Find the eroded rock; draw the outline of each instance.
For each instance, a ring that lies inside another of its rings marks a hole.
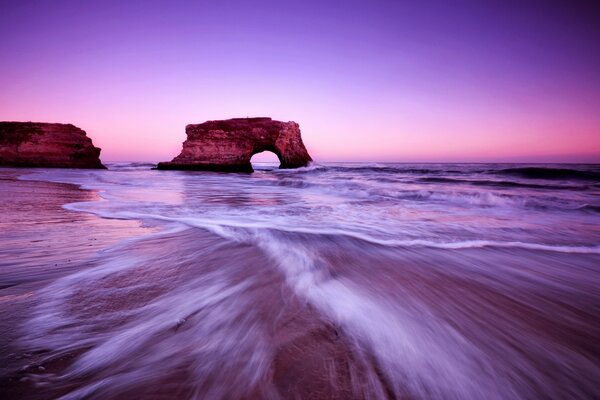
[[[170,162],[162,162],[158,164],[158,169],[180,169],[249,172],[253,170],[250,160],[253,155],[265,151],[270,151],[277,155],[280,161],[280,168],[296,168],[305,166],[312,160],[307,151],[302,141],[299,125],[294,122],[284,122],[273,120],[269,118],[233,118],[235,119],[210,121],[200,124],[188,125],[186,129],[187,139],[183,144],[182,152]]]
[[[86,136],[86,132],[71,124],[27,122],[0,122],[0,166],[21,167],[66,168],[105,168],[99,158],[101,149],[94,146],[91,139]]]

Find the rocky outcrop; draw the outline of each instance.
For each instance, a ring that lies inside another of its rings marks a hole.
[[[99,157],[101,149],[94,146],[91,139],[86,136],[86,132],[71,124],[24,122],[0,122],[0,166],[23,167],[68,168],[105,168],[101,163]]]
[[[296,168],[305,166],[312,160],[307,151],[302,141],[299,125],[294,122],[286,122],[276,121],[269,118],[235,118],[227,120],[208,121],[202,124],[188,125],[186,129],[187,139],[183,144],[182,152],[170,162],[163,162],[158,164],[158,169],[179,169],[252,172],[251,158],[254,154],[266,151],[270,151],[277,155],[280,161],[280,168]]]

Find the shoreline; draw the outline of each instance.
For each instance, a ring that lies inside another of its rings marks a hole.
[[[585,398],[595,391],[593,357],[599,352],[593,338],[599,332],[592,315],[597,299],[597,253],[574,254],[542,245],[547,239],[576,246],[596,237],[587,214],[574,207],[590,201],[587,185],[581,195],[555,190],[550,192],[571,207],[531,189],[486,189],[491,198],[473,198],[471,185],[421,184],[418,170],[411,190],[432,188],[445,195],[444,202],[430,195],[411,202],[403,197],[380,198],[391,177],[358,170],[351,176],[370,180],[336,185],[342,189],[360,189],[371,194],[342,215],[334,207],[340,199],[357,202],[353,191],[331,199],[331,180],[344,175],[334,170],[305,177],[273,174],[255,176],[176,174],[165,180],[155,173],[124,168],[125,173],[99,174],[45,173],[39,178],[81,182],[86,186],[17,179],[21,171],[0,169],[0,187],[7,200],[0,205],[8,235],[1,238],[0,297],[10,306],[2,311],[3,346],[21,345],[6,351],[8,372],[0,377],[0,390],[7,398],[48,399],[67,395],[74,398],[191,398],[200,393],[208,398],[312,398],[316,399],[389,398],[502,398],[530,393]],[[383,227],[397,227],[401,234],[413,228],[436,228],[434,238],[446,244],[455,232],[462,241],[435,247],[404,240],[382,244],[362,239],[352,223],[357,216],[376,233]],[[558,226],[568,227],[577,236],[542,235]],[[310,229],[319,216],[318,228],[347,227],[350,234]],[[488,241],[471,243],[471,228]],[[72,206],[63,204],[98,200],[100,193],[107,201]],[[400,203],[418,214],[395,213]],[[214,222],[226,228],[211,230],[203,221]],[[375,219],[382,206],[390,220]],[[534,204],[520,202],[521,197],[537,196]],[[513,246],[530,240],[535,246]],[[404,180],[394,187],[406,191]]]
[[[0,328],[1,334],[0,347],[4,355],[0,361],[0,390],[6,399],[50,399],[73,393],[90,383],[86,380],[65,379],[69,366],[89,349],[72,350],[59,356],[48,356],[47,350],[31,351],[18,345],[20,328],[42,301],[38,293],[66,275],[94,266],[93,257],[98,250],[114,244],[119,239],[97,240],[94,236],[111,231],[118,234],[123,227],[128,234],[120,238],[131,237],[131,232],[144,233],[148,228],[135,227],[140,221],[109,220],[85,213],[66,210],[64,204],[79,201],[89,201],[99,198],[94,190],[82,189],[76,185],[40,181],[18,180],[19,173],[0,170],[0,185],[5,193],[12,193],[17,204],[19,196],[32,191],[36,194],[22,211],[16,211],[12,219],[16,224],[24,224],[27,232],[38,224],[62,231],[78,226],[87,226],[85,235],[78,235],[78,242],[69,244],[72,248],[79,247],[88,240],[92,242],[78,258],[71,257],[67,266],[60,268],[60,254],[52,255],[58,270],[0,289]],[[231,392],[240,398],[288,398],[294,396],[335,399],[356,398],[355,379],[362,380],[369,375],[380,381],[375,387],[363,387],[364,391],[378,393],[377,385],[389,394],[393,392],[373,355],[371,360],[360,360],[362,352],[351,337],[345,334],[343,328],[296,294],[285,282],[285,277],[276,269],[262,271],[256,276],[249,262],[245,272],[234,273],[235,279],[257,279],[249,293],[249,301],[262,305],[255,311],[261,316],[258,320],[267,332],[274,352],[270,355],[265,374],[251,386],[237,388]],[[189,393],[188,366],[178,372],[164,374],[153,387],[141,387],[126,394],[132,398],[143,398],[152,394],[164,399]],[[238,245],[202,229],[189,228],[172,235],[203,240],[217,248],[222,245],[239,250]],[[147,265],[142,275],[133,274],[130,278],[153,282],[152,273],[166,274],[163,279],[180,274],[166,265]],[[132,297],[119,304],[125,307],[135,307],[140,297]],[[53,383],[49,386],[37,386],[38,375],[44,375]],[[198,271],[188,270],[189,278],[212,273],[203,269]],[[253,248],[247,250],[252,257],[265,257],[261,249]],[[146,246],[143,240],[128,248],[129,252],[137,252],[136,246]],[[174,327],[174,331],[185,330],[189,322]],[[77,306],[91,300],[84,294]],[[214,255],[226,259],[229,253],[225,251]],[[112,308],[114,303],[100,305],[99,313],[105,307]],[[32,236],[27,239],[35,244],[40,240]],[[150,241],[163,239],[150,236]]]
[[[39,301],[38,291],[60,278],[92,266],[92,259],[97,252],[114,244],[121,240],[148,232],[138,221],[112,220],[103,219],[91,214],[67,210],[63,206],[68,203],[99,200],[97,191],[82,188],[73,184],[18,179],[29,172],[21,169],[0,168],[0,185],[1,193],[0,212],[3,216],[0,226],[0,231],[5,232],[0,239],[0,250],[5,261],[0,262],[0,390],[7,398],[19,398],[26,392],[28,396],[35,390],[23,376],[38,363],[38,357],[19,348],[17,341],[21,333],[21,327]],[[11,267],[11,259],[20,261],[17,268]]]
[[[0,333],[0,349],[3,355],[0,359],[0,389],[5,399],[51,399],[76,391],[87,382],[68,381],[45,388],[35,385],[35,374],[53,374],[60,377],[85,350],[70,351],[59,358],[46,359],[46,352],[31,352],[18,345],[21,328],[30,316],[30,312],[40,304],[39,292],[61,278],[94,265],[93,258],[97,251],[126,238],[154,229],[139,227],[140,221],[104,219],[88,213],[67,210],[63,206],[68,203],[98,200],[97,191],[82,188],[74,184],[19,180],[22,171],[9,171],[0,169],[0,185],[3,194],[12,197],[13,213],[11,218],[0,226],[13,224],[12,229],[18,232],[20,227],[28,234],[27,241],[34,245],[29,251],[45,253],[47,264],[55,263],[56,269],[13,284],[7,282],[16,274],[3,270],[0,278],[4,283],[0,289]],[[352,378],[345,363],[354,358],[354,345],[332,321],[292,293],[282,281],[282,277],[276,272],[270,274],[257,295],[261,298],[269,295],[282,311],[273,328],[271,339],[277,351],[273,354],[267,374],[252,387],[237,389],[238,394],[248,391],[242,398],[296,395],[303,393],[307,396],[328,393],[327,399],[351,397]],[[87,251],[63,260],[62,254],[47,254],[50,249],[36,248],[35,244],[44,243],[51,234],[45,227],[39,234],[34,230],[36,226],[50,227],[50,231],[87,227],[82,235],[77,235],[77,241],[68,243],[73,248],[85,247]],[[170,397],[179,391],[186,391],[185,374],[168,374],[155,389],[163,396]],[[188,228],[195,237],[221,242],[222,238],[195,228]],[[329,369],[334,365],[345,373],[336,374],[336,387],[328,383]],[[134,398],[150,393],[146,388],[129,394]],[[122,233],[123,228],[127,234],[110,239],[94,237]],[[18,234],[8,240],[24,240]],[[7,239],[2,238],[0,244],[5,249]],[[312,383],[307,385],[302,383],[307,377]],[[3,204],[5,210],[11,209],[11,205]],[[29,201],[22,203],[23,197],[29,197]],[[14,204],[21,204],[15,211]],[[360,367],[370,369],[367,365]]]

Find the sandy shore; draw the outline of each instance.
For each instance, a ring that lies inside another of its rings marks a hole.
[[[0,389],[4,399],[52,399],[70,392],[87,382],[70,381],[46,387],[34,383],[36,374],[60,374],[66,371],[78,354],[72,353],[50,361],[44,361],[44,353],[33,353],[21,348],[18,341],[23,324],[39,301],[38,294],[39,290],[62,276],[93,266],[91,259],[95,253],[125,238],[148,233],[149,229],[131,221],[101,219],[87,214],[68,211],[61,206],[67,203],[99,200],[97,193],[67,184],[17,180],[22,171],[5,169],[0,171],[1,200],[0,211],[4,216],[0,228],[5,234],[0,239],[0,250],[3,254],[0,277],[0,351]],[[252,388],[239,388],[235,391],[241,398],[291,398],[346,399],[356,397],[353,387],[362,369],[374,367],[353,359],[352,344],[345,338],[341,329],[323,318],[312,307],[289,291],[278,274],[269,274],[254,293],[256,304],[271,306],[256,312],[265,313],[264,320],[277,321],[270,326],[272,344],[277,351],[273,355],[269,373]],[[153,387],[141,387],[127,394],[128,398],[184,398],[194,396],[189,390],[189,372],[184,369],[165,376]],[[127,299],[129,306],[136,305],[139,297]],[[13,267],[11,260],[17,260],[19,267]],[[208,242],[215,239],[207,237]]]
[[[98,200],[99,196],[93,191],[80,189],[74,185],[58,183],[18,180],[19,176],[26,174],[25,170],[2,168],[0,172],[0,232],[0,336],[0,389],[3,398],[51,398],[29,384],[26,375],[33,370],[44,368],[38,365],[38,357],[19,348],[17,343],[20,333],[21,326],[38,300],[37,291],[61,276],[89,267],[89,260],[96,252],[113,244],[122,239],[145,233],[151,230],[140,227],[138,222],[101,219],[94,216],[65,210],[62,206],[67,203]]]
[[[390,217],[400,209],[397,201],[368,198],[347,219],[328,195],[330,180],[321,181],[324,197],[302,197],[314,191],[319,177],[310,178],[310,191],[276,175],[237,176],[188,173],[161,175],[144,167],[125,166],[93,175],[84,171],[46,171],[42,176],[98,188],[106,199],[100,202],[98,193],[70,185],[17,180],[24,170],[0,169],[0,230],[0,392],[3,399],[49,399],[60,398],[131,399],[216,398],[231,399],[477,399],[533,398],[588,399],[598,392],[599,326],[597,321],[600,256],[594,247],[582,247],[577,240],[592,240],[598,231],[586,211],[534,208],[524,214],[522,203],[496,207],[467,205],[452,209],[454,203],[408,202],[429,217],[432,207],[439,213],[434,220],[412,220],[402,212],[387,227],[409,223],[403,232],[438,230],[438,241],[457,243],[451,232],[476,227],[484,237],[495,237],[502,226],[510,229],[503,246],[465,246],[442,248],[407,243],[385,244],[356,237],[355,217],[368,218],[375,232],[387,222],[376,219],[382,206]],[[335,226],[345,221],[345,232],[285,230],[309,222],[306,214],[316,209]],[[562,246],[562,232],[554,246],[535,234],[549,235],[560,225],[579,235]],[[68,209],[88,210],[96,214],[66,211],[64,203],[89,202]],[[483,213],[496,212],[494,221],[481,221]],[[249,221],[263,222],[259,227],[237,225]],[[575,196],[560,189],[551,196]],[[371,171],[355,173],[357,177],[372,176]],[[98,218],[94,214],[129,220]],[[454,185],[442,193],[453,194]]]

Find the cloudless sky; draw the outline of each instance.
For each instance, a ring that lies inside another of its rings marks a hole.
[[[102,150],[102,160],[168,160],[179,153],[187,124],[234,117],[263,116],[299,122],[305,143],[316,161],[461,161],[600,162],[600,7],[593,2],[573,1],[257,1],[58,1],[0,0],[0,120],[59,122],[72,123],[84,129]]]

